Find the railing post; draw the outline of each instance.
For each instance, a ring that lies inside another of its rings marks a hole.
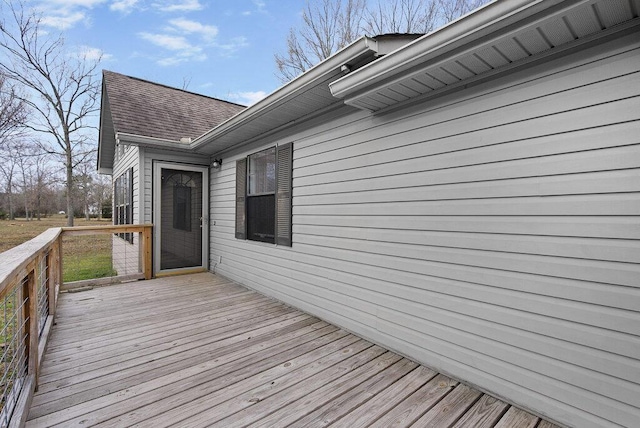
[[[49,270],[48,275],[48,282],[47,286],[49,310],[49,315],[54,316],[55,315],[57,299],[57,292],[61,277],[61,238],[58,238],[52,246],[48,256],[49,258],[47,265]]]
[[[148,280],[152,278],[152,227],[144,226],[141,233],[141,247],[143,266],[143,271],[145,280]]]
[[[61,233],[57,240],[58,255],[57,276],[58,284],[61,288],[62,286],[64,281],[63,276],[63,265],[64,261],[63,256],[63,244],[62,233]]]
[[[30,329],[30,335],[29,370],[34,376],[36,390],[37,390],[39,369],[39,325],[38,294],[38,287],[39,285],[37,279],[36,268],[40,268],[42,255],[41,255],[36,258],[36,263],[32,272],[32,276],[29,282],[29,303],[30,321],[29,325]]]

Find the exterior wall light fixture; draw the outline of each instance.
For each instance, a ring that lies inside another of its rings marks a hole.
[[[212,168],[215,169],[219,169],[221,167],[222,163],[222,159],[214,159],[211,165]]]

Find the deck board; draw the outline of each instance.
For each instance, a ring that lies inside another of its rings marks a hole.
[[[213,274],[204,273],[123,284],[61,295],[49,346],[41,370],[39,387],[29,413],[28,427],[63,426],[145,427],[182,426],[294,426],[305,427],[320,426],[353,427],[424,426],[445,427],[462,426],[503,427],[536,426],[539,418],[324,322]]]

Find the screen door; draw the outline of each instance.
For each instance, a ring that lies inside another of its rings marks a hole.
[[[156,227],[156,270],[160,272],[164,271],[191,268],[206,267],[206,235],[207,231],[206,202],[206,193],[207,173],[206,168],[158,164],[156,168],[155,193],[157,199],[154,204],[154,223]]]

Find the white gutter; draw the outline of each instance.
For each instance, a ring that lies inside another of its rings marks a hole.
[[[237,114],[219,125],[193,140],[190,146],[190,150],[195,150],[206,144],[211,140],[221,136],[241,126],[246,122],[275,108],[313,85],[329,72],[340,69],[341,66],[362,55],[371,52],[375,54],[378,50],[377,40],[364,36],[318,64],[290,82],[281,87],[260,101]]]
[[[115,135],[116,142],[118,143],[122,142],[128,144],[146,147],[165,148],[173,150],[186,151],[190,151],[190,143],[186,142],[159,138],[143,136],[121,132],[117,132]]]
[[[465,16],[401,48],[389,55],[367,65],[356,71],[329,84],[332,95],[342,98],[378,84],[406,71],[417,65],[441,56],[474,41],[480,40],[485,37],[546,9],[560,4],[568,6],[583,2],[585,0],[516,0],[500,1],[496,0],[480,9]]]

